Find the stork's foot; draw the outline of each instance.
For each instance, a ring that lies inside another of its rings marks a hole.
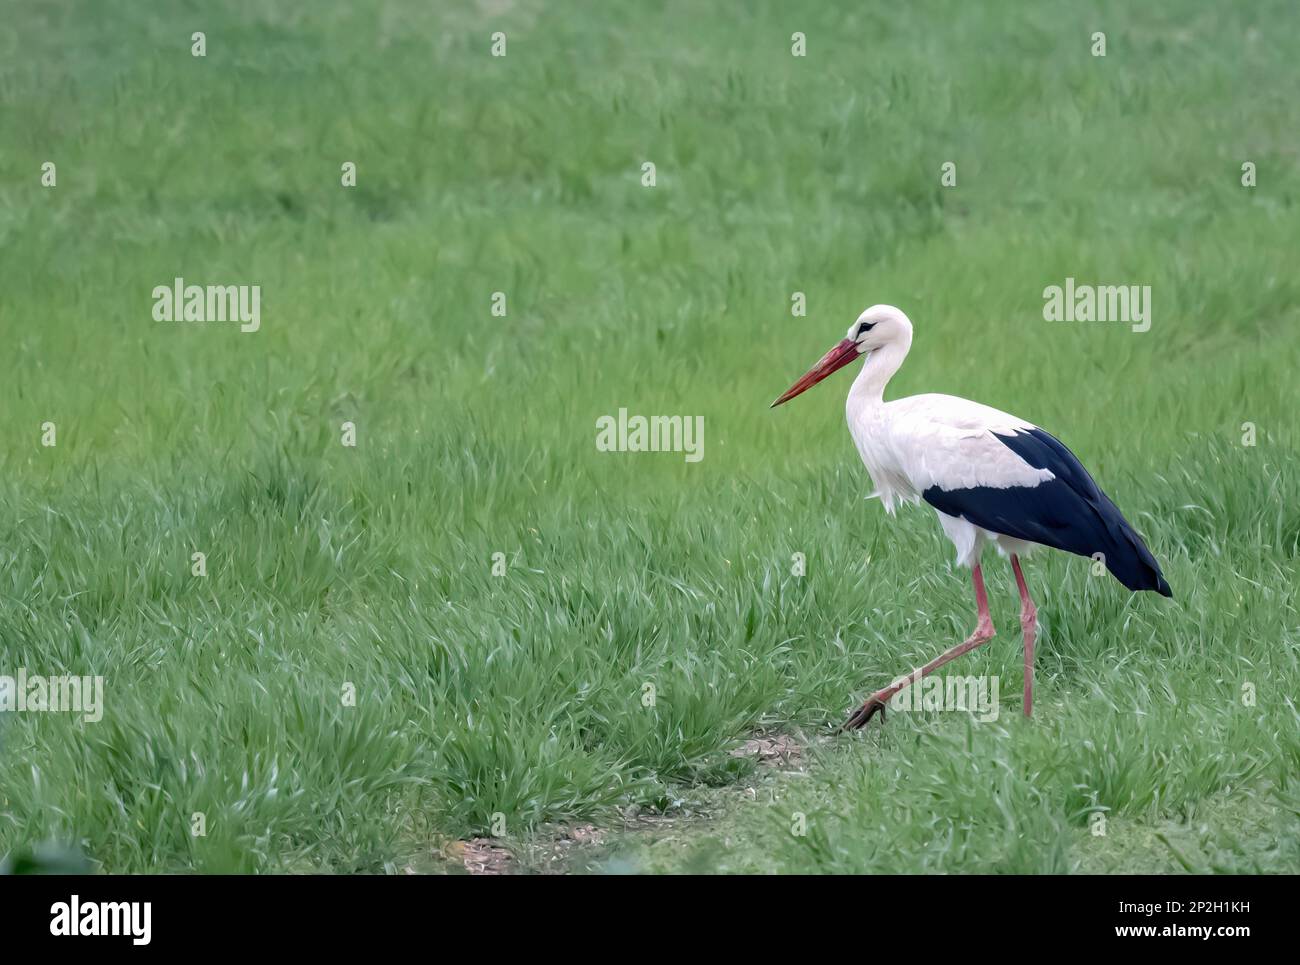
[[[839,729],[839,733],[849,730],[859,729],[865,726],[878,711],[884,724],[886,717],[886,702],[874,695],[861,706],[854,711]]]

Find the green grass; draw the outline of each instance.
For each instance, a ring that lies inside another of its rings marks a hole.
[[[988,566],[997,639],[952,669],[1002,678],[1003,718],[981,726],[958,714],[892,715],[884,731],[832,747],[771,807],[738,808],[735,852],[656,865],[812,871],[1126,871],[1168,865],[1176,837],[1194,869],[1297,871],[1300,511],[1294,384],[1300,361],[1300,121],[1291,83],[1300,18],[1290,3],[808,5],[761,3],[707,13],[690,3],[315,4],[293,13],[250,2],[167,4],[68,0],[13,8],[0,27],[0,672],[103,674],[104,721],[35,713],[0,716],[0,852],[71,842],[107,871],[383,870],[438,837],[486,834],[501,813],[511,835],[724,793],[747,774],[726,752],[753,729],[814,729],[841,718],[853,698],[946,648],[971,629],[970,591],[928,509],[884,517],[843,425],[847,373],[776,412],[766,406],[873,302],[899,304],[916,324],[916,343],[891,393],[951,392],[1018,413],[1063,437],[1151,543],[1177,598],[1134,597],[1075,558],[1042,555],[1027,568],[1042,618],[1035,719],[1019,720],[1020,649],[1013,582],[1002,564]],[[192,283],[262,285],[262,331],[151,320],[151,289],[180,275]],[[1153,287],[1153,328],[1043,322],[1041,290],[1065,280]],[[595,421],[618,411],[705,416],[705,458],[597,451]],[[785,805],[811,816],[807,837],[789,835]],[[508,33],[508,56],[488,56],[492,31]],[[1107,31],[1107,57],[1088,55],[1093,30]],[[1106,813],[1113,835],[1089,834],[1092,812]],[[789,56],[793,31],[808,34],[808,57]],[[190,56],[192,31],[207,32],[207,58]],[[939,187],[943,162],[957,163],[958,187]],[[793,291],[807,293],[808,317],[790,317]],[[58,187],[40,187],[42,162],[56,162]],[[357,162],[357,187],[340,187],[342,162]],[[1258,187],[1240,186],[1242,162],[1258,165]],[[490,315],[492,292],[507,293],[508,317]],[[641,187],[641,162],[657,164],[658,186]],[[357,424],[357,448],[340,445],[342,422]],[[207,553],[207,577],[191,576],[193,552]],[[57,447],[39,444],[45,421],[57,424]]]

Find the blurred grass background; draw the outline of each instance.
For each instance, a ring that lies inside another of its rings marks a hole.
[[[1012,582],[990,566],[998,640],[953,672],[1002,676],[1004,721],[972,733],[959,715],[902,715],[833,758],[813,835],[788,841],[777,866],[807,870],[1069,870],[1138,860],[1136,848],[1094,861],[1086,816],[1095,809],[1143,825],[1260,812],[1262,835],[1229,846],[1220,867],[1297,871],[1295,851],[1269,846],[1268,835],[1294,837],[1298,725],[1296,433],[1300,131],[1291,81],[1300,17],[1291,4],[745,4],[706,10],[689,3],[134,3],[69,0],[8,7],[0,27],[0,672],[104,674],[104,722],[41,713],[0,717],[0,852],[46,840],[76,842],[107,871],[383,870],[432,837],[482,834],[501,812],[510,831],[668,807],[702,785],[730,786],[746,767],[725,754],[747,732],[837,723],[852,700],[966,635],[970,592],[928,510],[883,517],[842,421],[848,375],[773,413],[766,406],[873,302],[897,303],[914,319],[917,342],[891,393],[942,391],[977,399],[1049,427],[1078,453],[1163,561],[1177,600],[1134,598],[1075,559],[1040,557],[1029,570],[1043,622],[1035,722],[1016,720],[1020,654]],[[191,283],[262,285],[262,329],[152,321],[151,289],[179,275]],[[1065,280],[1153,287],[1153,328],[1042,321],[1043,288]],[[705,416],[705,458],[597,452],[594,420],[618,411]],[[1242,162],[1258,165],[1258,188],[1241,187]],[[507,293],[508,317],[490,316],[492,292]],[[793,291],[807,293],[808,317],[790,316]],[[358,447],[339,445],[342,422],[357,424]],[[207,553],[208,577],[190,575],[192,552]],[[507,57],[488,56],[496,30],[507,33]],[[39,445],[43,422],[57,423],[58,446]],[[943,162],[957,164],[957,187],[939,186]],[[790,56],[792,32],[807,34],[807,57]],[[344,161],[357,163],[357,187],[339,185]],[[43,162],[57,164],[57,188],[40,186]],[[207,57],[190,56],[194,30],[206,32]],[[640,186],[642,162],[657,165],[657,187]],[[1096,30],[1107,32],[1107,57],[1089,55]],[[207,814],[207,836],[190,835],[193,812]]]

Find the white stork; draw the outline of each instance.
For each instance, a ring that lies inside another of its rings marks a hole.
[[[1061,442],[1035,425],[985,405],[948,395],[928,394],[884,402],[884,388],[903,363],[912,343],[913,327],[906,315],[894,306],[876,305],[863,312],[841,341],[771,405],[781,405],[863,355],[867,358],[852,386],[845,406],[849,430],[886,511],[892,515],[899,503],[926,501],[936,512],[942,528],[957,550],[957,563],[971,568],[977,606],[977,625],[970,637],[904,678],[872,694],[846,721],[844,728],[863,727],[900,690],[995,636],[980,566],[981,552],[988,542],[1010,560],[1020,594],[1024,655],[1024,714],[1031,716],[1036,615],[1018,559],[1043,545],[1102,560],[1116,579],[1131,591],[1150,590],[1173,596],[1158,564],[1142,540],[1075,457]]]

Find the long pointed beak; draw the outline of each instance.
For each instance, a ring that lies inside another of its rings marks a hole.
[[[772,403],[770,407],[775,407],[799,395],[841,368],[860,357],[856,344],[852,339],[846,338],[827,353],[804,375],[783,394]]]

